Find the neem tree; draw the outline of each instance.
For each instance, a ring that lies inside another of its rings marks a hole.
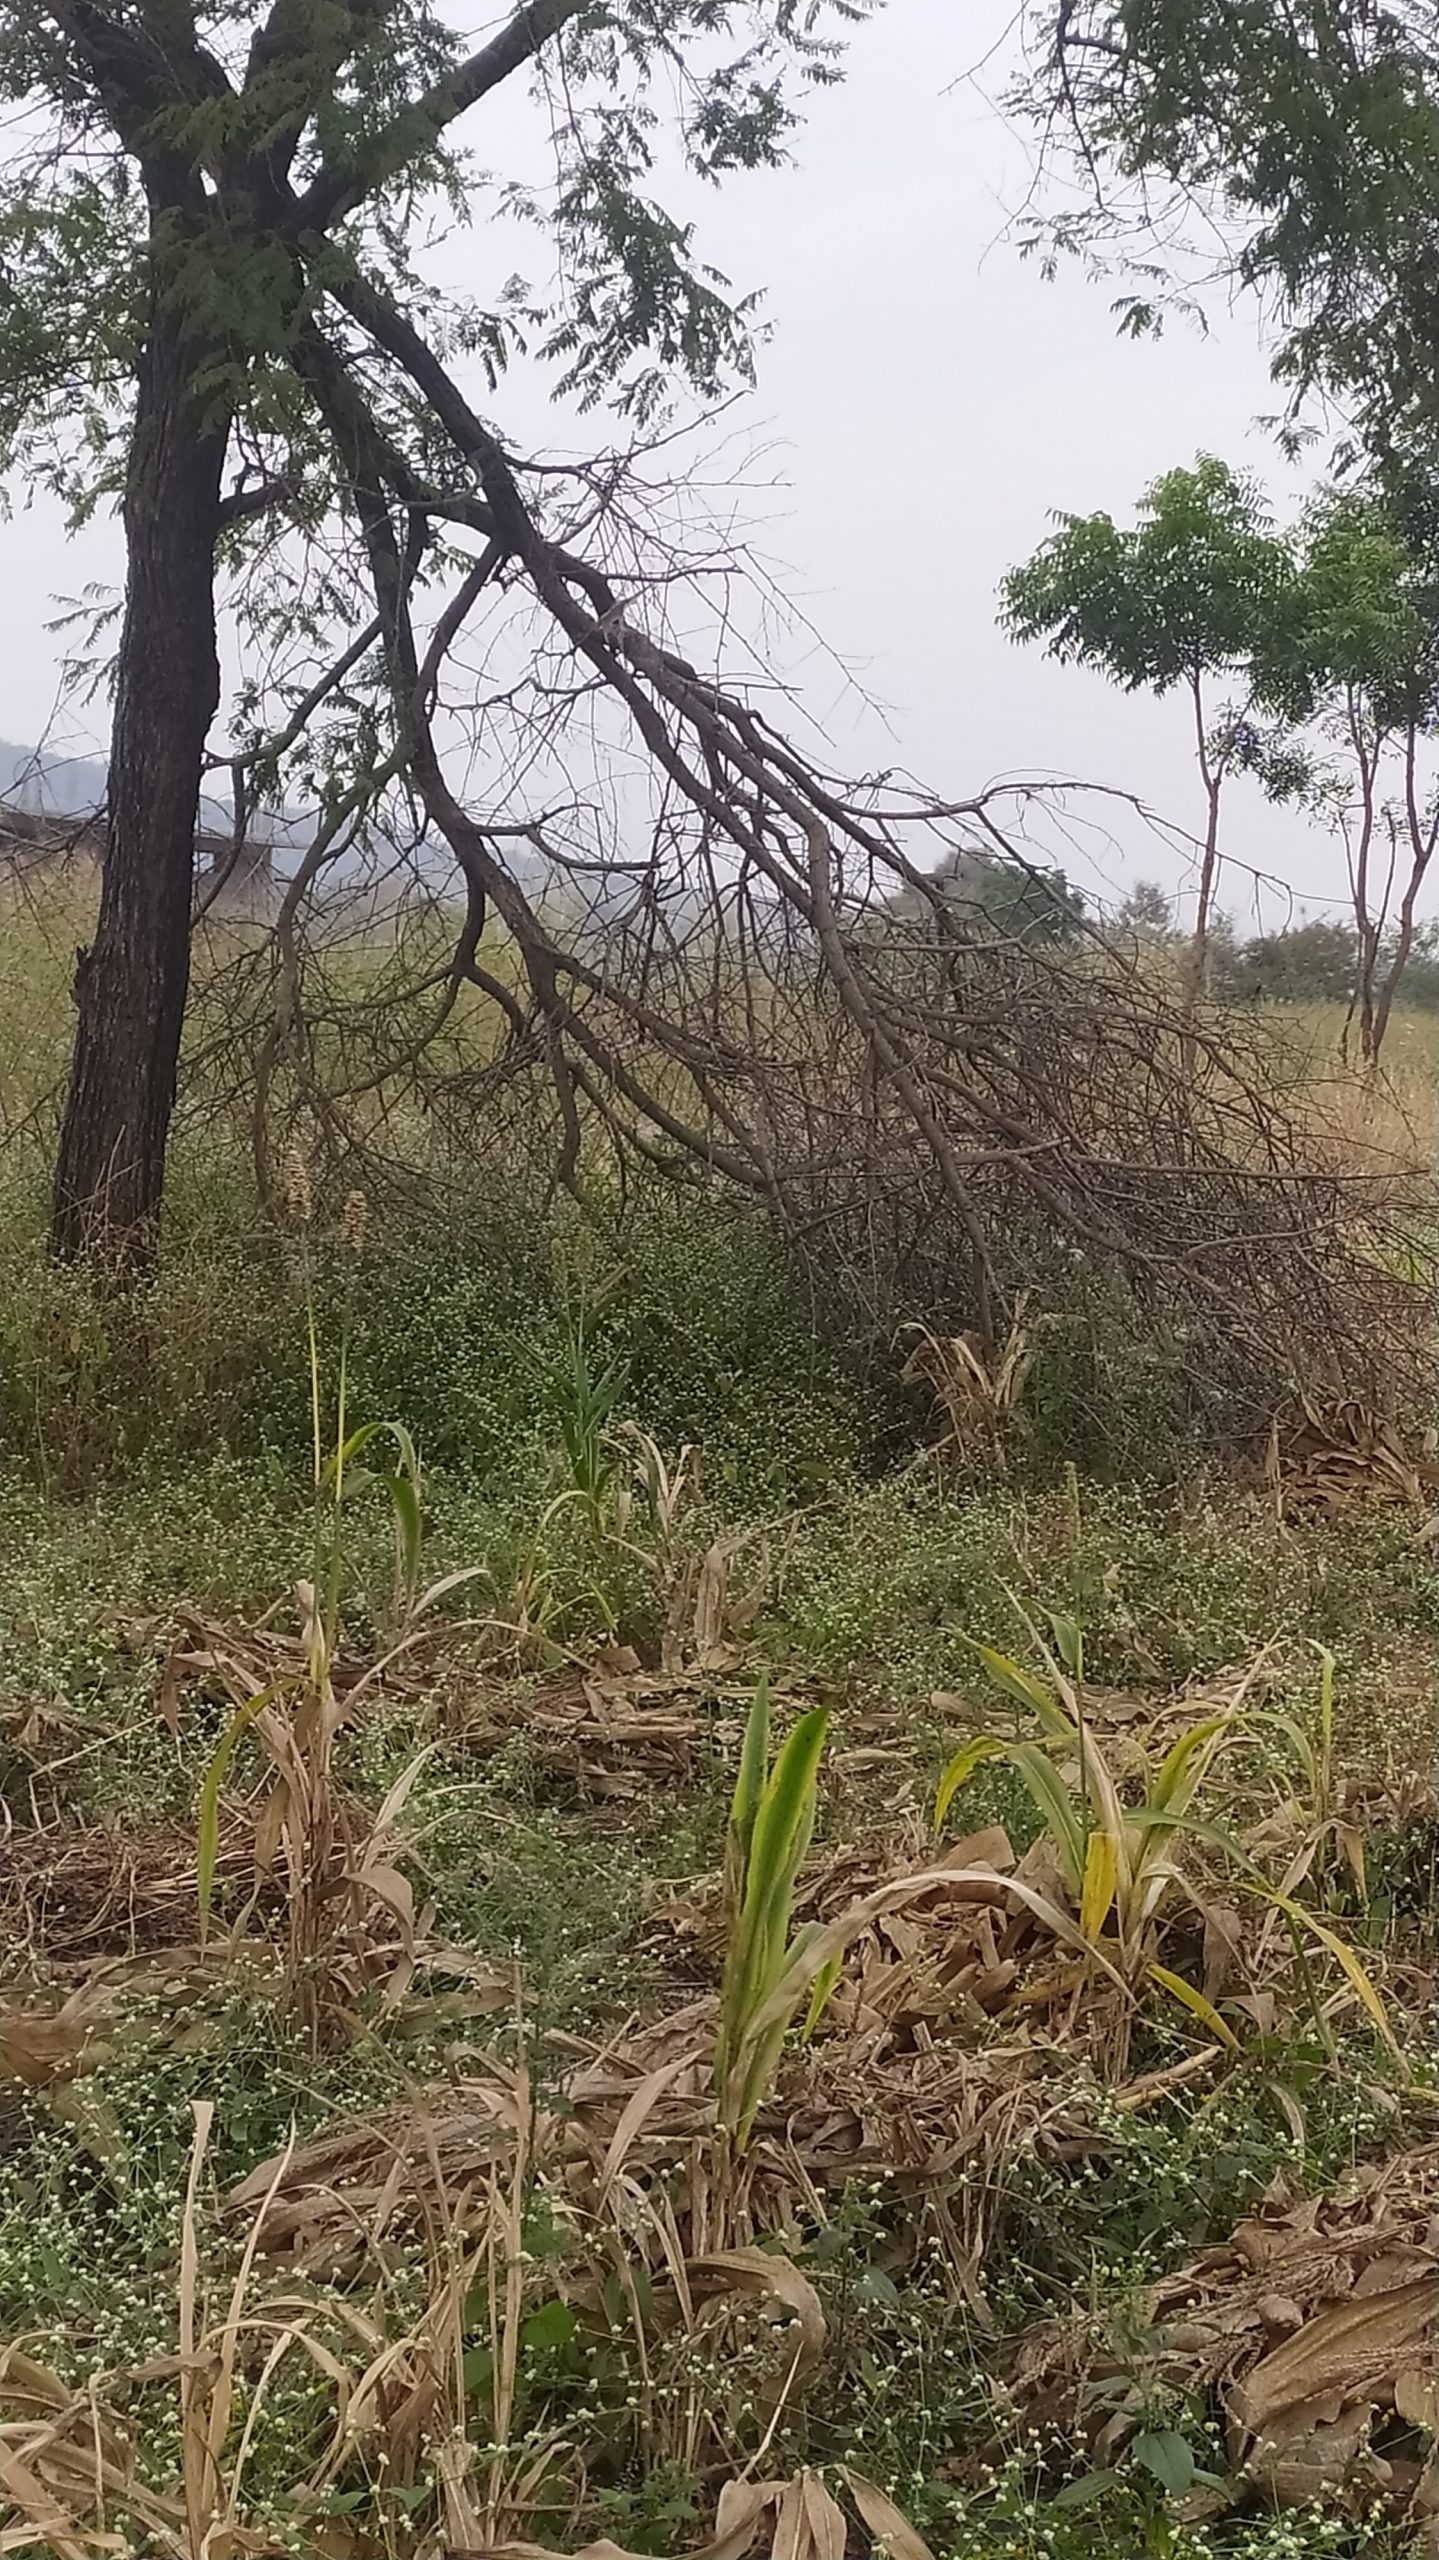
[[[1292,435],[1317,416],[1341,433],[1340,459],[1373,472],[1389,526],[1376,551],[1373,513],[1362,535],[1351,512],[1311,528],[1306,578],[1312,680],[1289,699],[1342,722],[1352,689],[1360,713],[1351,746],[1360,783],[1351,822],[1366,1043],[1379,1039],[1414,937],[1413,900],[1432,852],[1421,798],[1405,786],[1395,800],[1397,877],[1406,874],[1389,959],[1360,847],[1380,823],[1380,736],[1404,763],[1425,722],[1409,718],[1424,692],[1409,616],[1414,578],[1383,544],[1393,534],[1422,561],[1436,555],[1424,525],[1434,517],[1439,470],[1439,13],[1425,0],[1137,0],[1032,0],[1022,19],[1025,65],[1010,91],[1010,109],[1038,134],[1045,173],[1063,181],[1063,193],[1040,192],[1024,241],[1048,261],[1072,253],[1125,286],[1117,306],[1122,326],[1137,332],[1160,326],[1166,307],[1215,282],[1251,287],[1262,299]],[[1294,766],[1260,775],[1293,788]]]
[[[799,0],[529,0],[476,49],[418,0],[16,0],[0,17],[0,90],[10,134],[0,193],[0,465],[58,488],[78,518],[119,495],[129,564],[117,658],[103,890],[95,940],[77,967],[78,1030],[55,1187],[53,1246],[142,1259],[154,1238],[187,992],[196,811],[220,690],[216,637],[217,564],[270,639],[282,617],[330,649],[356,588],[332,563],[358,529],[375,589],[374,625],[320,685],[321,701],[373,650],[390,708],[406,687],[421,712],[429,680],[403,627],[417,569],[458,515],[487,549],[473,589],[517,575],[576,646],[606,610],[602,577],[561,569],[542,529],[544,484],[521,486],[502,439],[480,425],[442,361],[453,348],[498,368],[527,329],[584,400],[613,395],[642,419],[676,379],[710,392],[747,365],[746,311],[700,263],[690,229],[654,197],[656,158],[717,178],[781,158],[799,85],[836,76],[835,52]],[[556,280],[551,291],[443,313],[419,278],[410,249],[437,204],[456,214],[517,205],[542,227]],[[553,186],[539,197],[487,182],[458,155],[488,98],[529,75],[538,87],[553,146]],[[387,750],[411,781],[426,758],[422,718],[404,714]],[[279,772],[276,740],[249,740],[249,779]],[[283,743],[305,726],[309,692],[297,686]],[[832,19],[861,17],[867,0],[830,0]],[[322,563],[307,588],[293,566],[297,552]]]
[[[1439,15],[1427,0],[1035,0],[1022,17],[1026,63],[1009,103],[1039,133],[1044,161],[1067,181],[1064,200],[1039,205],[1028,239],[1050,256],[1072,250],[1106,271],[1128,273],[1122,324],[1137,330],[1157,323],[1167,299],[1215,277],[1256,288],[1273,331],[1275,373],[1298,406],[1313,392],[1332,402],[1371,455],[1439,463]]]
[[[1002,589],[1004,622],[1018,639],[1044,641],[1051,656],[1100,671],[1129,691],[1184,692],[1191,709],[1205,811],[1190,962],[1190,994],[1204,990],[1209,932],[1221,861],[1220,826],[1223,788],[1240,752],[1257,656],[1270,645],[1293,569],[1287,546],[1273,531],[1266,505],[1254,484],[1211,456],[1200,456],[1192,469],[1175,469],[1156,480],[1140,499],[1135,525],[1121,529],[1107,513],[1060,516],[1058,531],[1006,579]],[[1219,718],[1213,689],[1238,683],[1244,701]]]
[[[1316,756],[1258,759],[1260,775],[1277,797],[1302,796],[1326,816],[1344,841],[1357,942],[1353,992],[1363,1058],[1377,1061],[1414,941],[1418,900],[1439,843],[1439,788],[1433,753],[1439,734],[1439,511],[1426,481],[1409,482],[1330,488],[1312,506],[1296,541],[1297,565],[1256,674],[1259,691],[1286,721],[1317,730],[1324,744]]]

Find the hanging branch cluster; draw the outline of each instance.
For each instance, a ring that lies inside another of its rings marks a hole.
[[[1274,343],[1273,373],[1289,388],[1296,415],[1313,394],[1333,404],[1370,456],[1433,460],[1439,435],[1439,339],[1433,281],[1439,246],[1439,159],[1433,146],[1439,101],[1439,23],[1426,0],[1142,0],[1028,0],[1019,20],[1023,62],[1008,104],[1040,141],[1040,183],[1022,237],[1047,257],[1072,252],[1129,282],[1117,309],[1130,330],[1156,329],[1167,306],[1216,276],[1261,294]]]
[[[506,1027],[480,1078],[429,1076],[429,1101],[455,1130],[510,1083],[523,1088],[531,1145],[541,1078],[560,1180],[578,1186],[597,1149],[686,1177],[709,1170],[764,1197],[790,1234],[855,1272],[868,1259],[993,1343],[1036,1279],[1072,1298],[1078,1260],[1094,1293],[1123,1290],[1208,1402],[1260,1411],[1303,1340],[1352,1384],[1403,1309],[1403,1287],[1355,1289],[1353,1190],[1314,1163],[1280,1113],[1260,1045],[1208,1034],[1098,944],[1075,951],[973,927],[945,888],[943,857],[977,838],[1027,864],[999,793],[948,807],[882,782],[847,786],[800,753],[742,689],[715,679],[646,627],[684,573],[651,536],[619,580],[603,545],[583,551],[548,532],[526,468],[511,458],[414,325],[372,286],[347,279],[334,298],[348,329],[316,321],[298,357],[330,437],[367,577],[391,718],[379,771],[402,775],[464,882],[465,919],[408,1059],[420,1081],[461,985],[474,984]],[[498,591],[520,598],[544,631],[542,693],[552,744],[601,705],[655,784],[646,834],[620,810],[609,838],[598,784],[571,805],[567,825],[514,806],[516,757],[475,794],[452,784],[435,711],[453,652],[475,608]],[[425,484],[386,430],[387,368],[396,369],[449,447],[442,489]],[[549,881],[597,879],[609,893],[600,916],[527,886],[515,850],[545,859]],[[281,1022],[293,1033],[301,981],[292,938],[304,867],[281,915]],[[457,527],[480,547],[436,603],[423,584]],[[591,514],[616,526],[622,474]],[[262,1094],[277,1056],[273,1026],[263,1040]]]

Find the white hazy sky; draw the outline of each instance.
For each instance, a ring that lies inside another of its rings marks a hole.
[[[1026,149],[986,96],[1000,86],[1011,0],[892,0],[853,40],[845,86],[815,95],[791,168],[694,194],[702,252],[740,288],[762,288],[770,336],[738,424],[768,456],[752,502],[757,544],[787,592],[886,712],[881,723],[817,651],[798,672],[807,707],[828,727],[839,763],[904,766],[955,798],[1009,772],[1068,774],[1130,790],[1183,824],[1197,818],[1185,709],[1129,696],[1010,643],[994,624],[1000,575],[1044,537],[1051,509],[1128,511],[1150,477],[1207,449],[1259,470],[1284,508],[1299,488],[1258,419],[1277,406],[1253,306],[1214,310],[1207,338],[1176,323],[1157,344],[1118,338],[1105,289],[1073,271],[1048,285],[1003,236],[1027,189]],[[61,643],[46,629],[58,599],[123,575],[117,528],[107,520],[70,542],[54,508],[15,489],[13,518],[0,526],[0,735],[34,740],[53,719]],[[1226,903],[1244,920],[1256,911],[1250,868],[1285,880],[1306,912],[1331,913],[1344,897],[1343,860],[1328,838],[1238,787],[1226,829]],[[1141,872],[1181,885],[1183,857],[1130,826],[1075,850],[1071,876],[1109,896]],[[525,254],[513,236],[497,247],[481,228],[452,238],[436,255],[435,273],[482,296]],[[567,429],[547,415],[536,386],[517,381],[484,404],[517,442],[604,439],[601,425]],[[521,154],[539,176],[531,111],[509,99],[472,138],[481,162],[509,173]],[[50,733],[80,751],[104,736],[102,708],[66,710]],[[1281,921],[1284,897],[1265,892],[1265,918]],[[1002,52],[972,81],[965,76],[997,45]]]

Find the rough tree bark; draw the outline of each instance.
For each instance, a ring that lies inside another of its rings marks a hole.
[[[94,1251],[125,1269],[141,1268],[154,1251],[189,974],[194,847],[203,759],[220,689],[214,601],[214,562],[228,424],[194,383],[205,350],[181,313],[158,287],[152,295],[123,507],[128,559],[126,602],[118,662],[100,909],[94,945],[79,953],[74,985],[78,1024],[52,1206],[51,1250],[63,1259]]]
[[[237,253],[244,245],[291,260],[302,232],[312,243],[411,161],[424,158],[450,123],[528,63],[586,6],[586,0],[523,0],[500,31],[417,91],[361,156],[345,146],[338,169],[323,163],[300,198],[290,189],[290,168],[312,116],[377,21],[394,14],[357,0],[318,10],[299,0],[228,13],[252,24],[247,68],[238,86],[206,40],[193,4],[118,9],[102,0],[49,0],[36,14],[59,41],[54,94],[94,103],[143,181],[149,205],[149,295],[135,371],[137,401],[123,507],[129,575],[117,675],[100,911],[93,948],[79,953],[74,989],[78,1023],[52,1203],[50,1249],[62,1259],[85,1255],[123,1278],[154,1254],[189,975],[195,828],[204,753],[219,694],[213,586],[216,537],[225,519],[266,501],[263,491],[221,502],[220,485],[230,425],[215,387],[228,363],[236,386],[250,355],[242,309],[235,344],[224,342]]]

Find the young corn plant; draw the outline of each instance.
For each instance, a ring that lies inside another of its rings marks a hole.
[[[582,1298],[565,1312],[563,1351],[556,1377],[559,1426],[564,1460],[564,1484],[561,1499],[576,1504],[592,1533],[601,1534],[610,1525],[617,1457],[610,1431],[626,1386],[625,1364],[620,1357],[599,1358],[594,1341],[592,1310]]]
[[[771,1767],[768,1687],[760,1681],[748,1719],[726,1840],[724,1882],[727,1945],[715,2055],[715,2079],[720,2125],[736,2150],[744,2149],[801,1998],[809,1991],[811,2028],[837,1971],[838,1959],[816,1981],[802,1963],[807,1942],[817,1934],[812,1927],[789,1939],[795,1884],[813,1833],[818,1777],[828,1726],[828,1710],[816,1708],[799,1719]]]
[[[981,1766],[1001,1760],[1017,1773],[1039,1812],[1086,1949],[1097,1950],[1103,1940],[1120,1975],[1133,1988],[1151,1980],[1190,2010],[1226,2045],[1235,2046],[1234,2034],[1205,1995],[1158,1960],[1164,1906],[1176,1892],[1192,1902],[1203,1898],[1182,1872],[1178,1846],[1187,1837],[1215,1835],[1192,1811],[1221,1751],[1243,1727],[1239,1696],[1217,1713],[1198,1719],[1145,1774],[1139,1803],[1130,1804],[1083,1707],[1084,1648],[1082,1631],[1073,1619],[1051,1614],[1053,1649],[1042,1642],[1028,1617],[1024,1620],[1047,1669],[1047,1681],[992,1646],[975,1647],[991,1685],[1036,1719],[1040,1740],[983,1733],[970,1739],[950,1760],[938,1787],[933,1820],[940,1831],[954,1798]]]
[[[1315,1645],[1320,1667],[1318,1707],[1312,1724],[1276,1708],[1253,1710],[1246,1721],[1260,1735],[1276,1736],[1287,1754],[1287,1793],[1283,1816],[1299,1847],[1290,1872],[1294,1880],[1313,1870],[1327,1893],[1332,1891],[1341,1859],[1361,1906],[1368,1904],[1368,1890],[1364,1836],[1357,1824],[1347,1819],[1336,1783],[1334,1720],[1335,1658],[1326,1646]]]
[[[1252,1729],[1244,1699],[1268,1657],[1259,1655],[1222,1711],[1196,1720],[1143,1776],[1137,1803],[1128,1801],[1083,1708],[1084,1636],[1074,1620],[1051,1613],[1052,1651],[1014,1600],[1047,1671],[1047,1681],[992,1647],[975,1647],[991,1684],[1037,1719],[1041,1740],[982,1734],[968,1741],[948,1764],[936,1795],[935,1826],[941,1829],[954,1797],[981,1766],[1001,1759],[1018,1773],[1041,1816],[1085,1949],[1134,1989],[1151,1982],[1187,2009],[1226,2047],[1236,2051],[1238,2040],[1207,1994],[1160,1961],[1161,1927],[1168,1903],[1182,1899],[1203,1914],[1204,1888],[1182,1865],[1181,1843],[1219,1848],[1236,1869],[1245,1892],[1266,1903],[1288,1925],[1306,1982],[1305,1939],[1335,1960],[1367,2015],[1391,2048],[1395,2043],[1383,2002],[1350,1946],[1292,1895],[1293,1871],[1277,1888],[1261,1875],[1242,1845],[1194,1808],[1221,1752]],[[1325,1774],[1332,1745],[1332,1670],[1324,1686],[1319,1749]]]
[[[612,1639],[618,1634],[626,1590],[637,1565],[645,1575],[657,1571],[656,1559],[636,1544],[629,1533],[637,1501],[652,1493],[658,1510],[678,1508],[688,1451],[672,1481],[656,1446],[631,1423],[615,1422],[628,1385],[623,1357],[602,1358],[595,1343],[594,1317],[617,1282],[613,1279],[597,1292],[570,1300],[564,1313],[562,1351],[553,1377],[561,1446],[554,1471],[560,1482],[540,1517],[534,1540],[537,1557],[558,1554],[569,1568],[559,1577],[569,1585],[575,1604],[598,1619]]]
[[[750,1710],[727,1834],[724,1873],[727,1947],[714,2058],[718,2119],[734,2153],[744,2152],[758,2111],[772,2084],[785,2039],[805,2006],[800,2034],[807,2043],[832,1997],[849,1943],[876,1920],[934,1892],[962,1892],[976,1885],[1010,1894],[1061,1941],[1078,1947],[1078,1931],[1054,1901],[1018,1877],[999,1877],[988,1866],[927,1868],[878,1887],[826,1922],[809,1922],[790,1936],[796,1882],[812,1836],[828,1713],[820,1707],[799,1718],[771,1767],[768,1688],[761,1682]],[[1095,1962],[1121,1992],[1126,1988],[1104,1951],[1095,1950]]]
[[[309,1233],[309,1186],[298,1163],[292,1170],[292,1195],[301,1213],[312,1464],[311,1585],[319,1603],[312,1615],[314,1634],[325,1642],[325,1660],[316,1664],[317,1685],[329,1662],[338,1628],[344,1556],[344,1508],[346,1499],[367,1486],[380,1484],[388,1498],[395,1531],[395,1616],[401,1620],[415,1604],[422,1542],[421,1476],[415,1443],[403,1422],[385,1419],[351,1425],[348,1394],[349,1312],[348,1292],[340,1329],[338,1367],[332,1416],[327,1414]],[[346,1201],[340,1239],[356,1262],[363,1247],[365,1223],[364,1195],[352,1192]],[[393,1451],[393,1464],[383,1467],[359,1463],[366,1453],[387,1443]]]

